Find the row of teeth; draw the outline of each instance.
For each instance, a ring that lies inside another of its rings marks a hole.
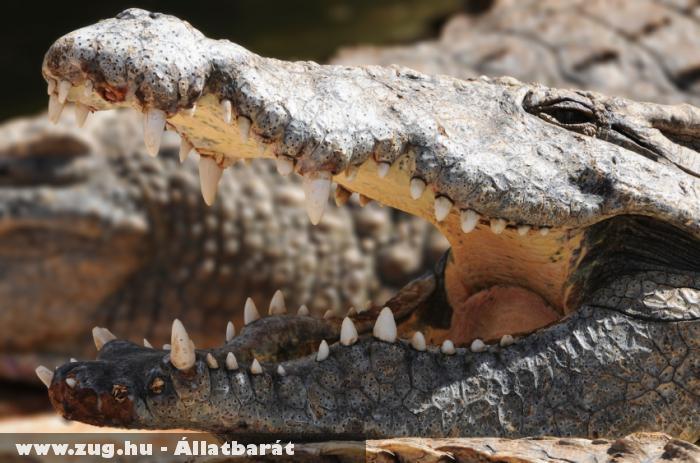
[[[196,360],[195,347],[181,322],[176,318],[172,324],[171,343],[162,347],[170,352],[170,361],[178,370],[187,371],[193,367]],[[393,313],[389,307],[385,307],[380,311],[373,328],[373,336],[382,341],[390,343],[397,343],[398,333]],[[339,343],[344,346],[351,346],[359,340],[359,334],[351,318],[345,317],[342,322]],[[98,352],[109,342],[118,338],[106,328],[96,327],[91,331]],[[287,310],[282,292],[278,290],[272,297],[269,308],[269,315],[284,315]],[[259,312],[252,299],[248,298],[244,308],[244,324],[247,325],[261,318]],[[416,331],[409,342],[413,349],[423,352],[427,350],[426,338],[420,331]],[[40,365],[36,370],[36,374],[48,389],[53,381],[53,371]],[[315,359],[319,362],[326,360],[331,352],[327,340],[321,340]],[[453,355],[458,352],[452,340],[447,339],[440,345],[440,351],[446,355]],[[233,352],[228,352],[225,359],[225,367],[229,370],[239,370],[239,365]],[[489,346],[480,339],[475,339],[470,346],[471,352],[479,353],[488,350]],[[236,332],[234,323],[228,322],[225,332],[225,338],[227,343],[234,339]],[[251,374],[262,374],[263,370],[258,360],[254,358],[250,367]],[[207,353],[206,358],[207,365],[213,369],[219,368],[219,363],[211,353]],[[504,335],[499,342],[500,347],[506,347],[514,343],[515,339],[510,335]],[[307,317],[309,313],[306,306],[301,306],[297,314]],[[66,378],[66,384],[72,388],[77,384],[75,378]],[[276,372],[283,377],[286,373],[282,365],[278,365]],[[144,346],[153,349],[151,343],[144,339]]]
[[[306,209],[311,223],[315,225],[319,223],[323,215],[331,189],[332,177],[329,171],[316,171],[303,175],[303,188],[306,199]],[[470,233],[483,220],[488,222],[490,230],[495,234],[500,234],[509,226],[517,231],[518,235],[525,236],[532,230],[536,230],[543,236],[549,233],[549,227],[535,227],[525,224],[510,224],[503,218],[484,219],[477,211],[470,209],[459,210],[461,230],[465,233]],[[206,205],[213,205],[224,168],[212,157],[200,155],[199,166],[201,191]],[[164,111],[157,109],[148,109],[144,114],[144,139],[147,152],[155,157],[159,150],[162,134],[166,126],[167,115]],[[54,123],[58,121],[72,84],[64,79],[57,83],[50,78],[48,86],[49,102],[49,119]],[[437,195],[434,202],[435,219],[439,222],[444,221],[453,209],[454,203],[450,198],[444,195]],[[415,201],[421,198],[426,189],[427,185],[423,178],[415,177],[410,180],[409,191],[411,196]],[[277,171],[284,176],[290,175],[295,169],[294,159],[284,156],[277,156],[276,161]],[[250,137],[252,123],[250,119],[244,116],[235,117],[243,142]],[[220,102],[225,124],[232,124],[234,120],[232,102],[225,99]],[[86,106],[76,101],[75,112],[78,125],[82,127],[90,109]],[[189,141],[181,136],[180,159],[183,163],[194,149]],[[350,192],[339,186],[335,194],[336,204],[341,205],[349,199]],[[377,162],[377,173],[380,179],[388,175],[391,165],[386,162]],[[346,171],[346,176],[350,182],[355,178],[359,168],[351,164]],[[90,81],[86,81],[85,95],[89,96],[94,88]],[[190,116],[194,116],[196,105],[186,111]],[[370,200],[360,195],[360,202],[365,204]],[[267,147],[261,143],[261,151]]]

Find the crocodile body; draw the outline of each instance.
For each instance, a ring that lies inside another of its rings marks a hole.
[[[40,364],[58,365],[70,357],[91,356],[92,343],[87,333],[94,325],[106,325],[135,341],[145,338],[159,345],[168,342],[172,317],[185,319],[199,345],[216,345],[224,338],[220,328],[231,319],[237,327],[243,326],[243,307],[247,296],[266,309],[275,290],[281,290],[291,306],[307,305],[311,313],[321,317],[327,309],[339,316],[351,307],[364,308],[369,299],[379,304],[426,265],[426,259],[437,260],[444,250],[431,253],[428,248],[429,224],[375,205],[331,208],[332,218],[321,227],[310,226],[304,214],[301,184],[295,177],[281,178],[268,160],[232,167],[222,181],[221,200],[209,208],[202,202],[195,159],[179,164],[177,137],[165,138],[159,158],[144,156],[140,119],[131,112],[96,114],[82,130],[66,115],[57,127],[44,116],[17,120],[0,126],[1,205],[0,286],[0,321],[7,333],[0,344],[0,375],[7,380],[36,380],[34,369]]]
[[[211,40],[175,17],[129,9],[117,17],[63,36],[46,53],[43,72],[53,91],[50,104],[55,114],[66,100],[97,110],[128,106],[144,112],[147,146],[156,146],[165,123],[201,154],[200,169],[212,173],[230,166],[234,157],[273,157],[303,176],[307,211],[312,222],[321,224],[331,178],[344,188],[433,222],[452,246],[436,271],[402,288],[386,307],[354,316],[341,326],[310,317],[279,314],[260,319],[252,311],[242,332],[220,348],[196,350],[180,321],[173,322],[172,351],[145,348],[97,331],[98,359],[40,372],[55,408],[67,417],[96,424],[144,428],[187,427],[252,439],[279,437],[312,440],[421,436],[425,437],[567,435],[598,437],[623,435],[635,431],[662,431],[691,441],[700,437],[700,200],[700,110],[690,105],[667,106],[519,82],[513,78],[468,80],[423,74],[401,67],[355,67],[292,63],[260,57],[230,42]],[[308,352],[308,343],[322,340],[316,353]],[[217,184],[207,172],[203,189]]]

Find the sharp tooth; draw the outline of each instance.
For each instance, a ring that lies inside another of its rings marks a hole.
[[[226,124],[231,124],[232,120],[232,105],[230,100],[224,99],[225,100],[221,100],[221,107],[223,114],[223,119]]]
[[[83,94],[87,97],[91,96],[94,86],[93,82],[89,80],[87,80],[84,85]]]
[[[362,194],[359,194],[359,204],[361,207],[365,207],[368,204],[372,202],[372,199]]]
[[[77,381],[73,378],[69,378],[71,377],[65,379],[66,385],[72,389],[77,385]]]
[[[377,173],[380,179],[381,178],[385,178],[389,172],[391,165],[391,164],[384,162],[379,162],[377,165]]]
[[[201,156],[199,162],[199,173],[202,197],[207,205],[211,206],[215,200],[219,182],[222,176],[223,170],[216,162],[213,158],[206,156]]]
[[[348,165],[345,172],[346,179],[351,182],[356,178],[359,171],[359,167],[354,165]]]
[[[317,351],[316,361],[320,362],[328,358],[329,354],[329,347],[326,341],[322,340],[319,346],[318,353]]]
[[[211,353],[207,353],[206,358],[206,362],[209,368],[214,369],[218,369],[219,365],[217,361]]]
[[[235,356],[232,352],[228,352],[225,363],[228,370],[237,370],[239,367]]]
[[[287,310],[283,294],[281,290],[277,290],[273,295],[270,302],[269,309],[269,315],[279,315],[286,314]]]
[[[500,344],[501,347],[506,347],[514,343],[514,340],[513,336],[509,334],[506,334],[501,337],[499,345]]]
[[[349,346],[355,343],[358,339],[358,333],[355,327],[353,321],[349,317],[345,317],[342,323],[341,328],[340,339],[340,343],[345,346]]]
[[[58,100],[61,104],[65,103],[69,92],[71,88],[71,84],[70,82],[65,80],[61,80],[58,84]]]
[[[237,118],[237,122],[242,140],[244,143],[248,141],[251,125],[251,120],[244,116],[240,116]]]
[[[531,227],[530,225],[521,225],[517,227],[517,231],[520,236],[525,236],[530,231]]]
[[[279,376],[286,376],[286,372],[282,365],[279,365],[277,369],[277,372]]]
[[[76,122],[79,127],[83,127],[85,123],[86,119],[90,112],[89,107],[81,103],[76,102],[74,109]]]
[[[323,171],[307,173],[303,178],[303,188],[306,200],[305,202],[307,213],[312,224],[317,225],[320,221],[323,215],[329,196],[331,184],[331,172]]]
[[[250,372],[255,375],[262,374],[262,368],[260,364],[257,359],[254,358],[250,368]]]
[[[186,139],[183,137],[181,137],[180,143],[179,158],[181,163],[185,162],[193,148],[192,144]]]
[[[144,337],[143,342],[144,347],[148,348],[153,349],[153,347],[151,343],[145,338]]]
[[[259,319],[260,319],[260,315],[256,306],[252,299],[249,296],[246,300],[244,308],[244,325],[247,325]]]
[[[194,366],[196,358],[194,344],[189,337],[182,323],[177,319],[175,319],[172,324],[171,341],[171,348],[170,359],[172,364],[178,369],[182,371],[188,370]]]
[[[323,315],[323,319],[329,320],[335,318],[335,314],[334,310],[330,309],[328,309]]]
[[[225,334],[225,338],[226,342],[230,342],[234,338],[235,334],[235,327],[232,321],[229,321],[227,324]]]
[[[418,200],[422,196],[424,192],[426,187],[426,183],[421,178],[413,177],[410,182],[410,194],[413,200]]]
[[[456,353],[456,351],[454,345],[452,341],[448,339],[444,340],[441,346],[441,352],[444,354],[448,355],[452,355]]]
[[[506,221],[503,219],[491,219],[490,222],[490,227],[491,231],[495,234],[500,234],[505,230],[506,226]]]
[[[340,185],[337,185],[335,189],[334,196],[336,206],[340,207],[346,204],[353,193]]]
[[[470,348],[472,352],[478,353],[480,352],[484,352],[487,348],[487,347],[484,342],[480,339],[475,339],[471,344]]]
[[[49,96],[48,112],[48,116],[49,120],[53,123],[57,123],[64,108],[64,104],[59,102],[57,95],[53,94]]]
[[[294,168],[294,162],[291,158],[284,156],[278,156],[276,159],[276,165],[277,171],[280,175],[284,176],[288,176],[293,172]]]
[[[435,205],[434,203],[435,211],[435,217],[438,222],[442,222],[448,215],[453,205],[452,201],[448,197],[444,196],[438,196],[435,200]]]
[[[53,379],[54,373],[50,370],[44,366],[38,366],[35,371],[40,380],[44,383],[47,388],[50,387]]]
[[[195,102],[192,107],[185,110],[185,113],[190,117],[194,117],[196,112],[197,106]]]
[[[49,79],[47,83],[47,93],[49,96],[53,94],[55,92],[56,88],[56,81],[53,79]]]
[[[541,227],[539,230],[540,235],[545,236],[549,233],[550,229],[547,227]]]
[[[384,307],[377,318],[373,330],[374,337],[381,340],[392,343],[396,341],[397,335],[397,329],[393,314],[389,307]]]
[[[426,343],[424,335],[419,331],[418,331],[416,332],[415,332],[411,340],[411,344],[414,349],[418,351],[425,351],[426,349]]]
[[[165,128],[166,115],[164,111],[153,108],[146,111],[144,115],[144,141],[147,152],[152,156],[157,156],[161,142],[161,138]]]
[[[460,216],[461,228],[464,233],[468,233],[474,230],[480,218],[479,214],[475,211],[470,209],[460,211]]]
[[[101,350],[104,345],[111,341],[117,339],[115,335],[111,333],[108,329],[99,327],[94,327],[92,330],[93,339],[96,347],[98,351]]]
[[[309,310],[307,306],[305,305],[301,305],[298,310],[297,315],[302,316],[308,316],[309,314]]]
[[[171,344],[167,343],[162,345],[162,350],[166,351],[170,351],[171,349]]]
[[[350,307],[347,312],[347,316],[354,316],[358,313],[355,307]]]

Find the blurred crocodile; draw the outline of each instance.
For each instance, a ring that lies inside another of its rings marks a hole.
[[[437,260],[445,248],[430,252],[429,224],[375,205],[335,209],[321,227],[311,227],[305,217],[300,183],[294,177],[280,178],[269,161],[256,161],[251,167],[233,166],[221,182],[221,200],[209,208],[202,203],[195,161],[187,160],[181,168],[178,158],[179,141],[175,135],[165,140],[158,158],[144,156],[140,119],[130,112],[95,114],[83,131],[67,116],[56,127],[44,116],[16,120],[0,127],[0,302],[0,323],[5,334],[0,342],[0,374],[4,379],[37,381],[33,370],[41,363],[59,365],[71,356],[86,355],[92,347],[88,329],[102,323],[137,342],[144,337],[159,344],[167,342],[172,317],[186,319],[198,344],[215,345],[223,340],[222,326],[229,320],[241,327],[246,296],[265,309],[276,289],[281,289],[289,305],[306,304],[313,315],[321,316],[327,309],[340,316],[352,306],[363,309],[368,299],[383,302],[390,292],[423,270],[427,260]]]
[[[243,331],[220,348],[196,350],[181,321],[173,321],[170,352],[119,340],[102,327],[94,330],[99,359],[39,370],[55,408],[66,417],[96,424],[143,428],[186,427],[249,439],[290,438],[308,440],[375,438],[390,436],[516,436],[543,435],[613,436],[641,430],[661,431],[693,441],[700,436],[700,152],[700,110],[690,105],[668,106],[520,82],[512,78],[467,80],[425,75],[407,68],[328,66],[263,58],[229,42],[209,40],[189,24],[171,16],[131,8],[114,18],[66,35],[54,43],[45,56],[43,72],[50,89],[50,115],[59,114],[67,100],[93,111],[128,106],[144,112],[146,149],[155,153],[166,124],[199,152],[204,195],[212,200],[220,173],[236,158],[274,157],[283,170],[302,174],[307,212],[312,223],[322,223],[332,179],[345,188],[433,222],[452,245],[437,269],[402,288],[384,309],[376,308],[338,322],[278,312],[264,319],[250,306]],[[320,341],[317,353],[308,351],[311,341]]]

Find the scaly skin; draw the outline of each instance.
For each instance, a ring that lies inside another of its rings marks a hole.
[[[269,161],[257,161],[250,166],[236,165],[223,177],[218,202],[210,208],[202,203],[195,159],[179,164],[177,137],[166,137],[159,158],[144,156],[140,119],[129,111],[95,114],[81,130],[67,113],[56,127],[43,116],[18,120],[0,126],[0,269],[4,278],[0,279],[0,322],[6,331],[0,343],[0,377],[16,381],[37,381],[34,370],[39,364],[58,365],[70,357],[92,356],[93,345],[87,333],[94,325],[109,325],[116,333],[138,343],[144,336],[158,346],[169,341],[170,323],[175,316],[184,319],[198,345],[219,345],[228,319],[242,327],[244,300],[249,296],[265,311],[274,292],[281,288],[290,307],[306,304],[318,318],[328,309],[340,316],[352,305],[363,309],[368,299],[380,305],[404,283],[431,266],[427,241],[430,225],[410,216],[399,216],[372,203],[366,207],[330,208],[331,218],[320,227],[310,226],[303,210],[303,193],[297,177],[281,178]]]
[[[340,185],[391,206],[433,221],[453,247],[423,290],[405,288],[390,305],[400,323],[399,335],[422,329],[433,344],[449,337],[466,346],[475,338],[498,339],[505,329],[522,335],[514,345],[420,350],[391,335],[392,323],[384,311],[374,336],[332,345],[326,358],[303,354],[309,339],[323,337],[304,326],[319,322],[307,317],[269,317],[249,324],[237,339],[220,348],[190,353],[189,339],[175,322],[172,354],[116,340],[105,343],[95,362],[77,362],[45,374],[54,406],[66,417],[97,424],[147,428],[186,427],[251,439],[279,437],[309,440],[425,436],[518,436],[541,435],[617,436],[640,430],[663,431],[692,441],[700,436],[700,247],[699,156],[700,110],[688,105],[666,106],[521,83],[512,79],[465,81],[447,77],[431,77],[403,68],[322,66],[265,59],[226,41],[211,41],[177,18],[130,9],[118,16],[60,38],[47,52],[43,72],[48,81],[70,82],[66,97],[97,110],[127,105],[144,110],[151,117],[165,111],[169,125],[222,168],[234,157],[289,157],[307,182],[309,215],[318,219],[321,211],[314,191],[327,192],[329,173]],[[248,348],[267,327],[271,336],[280,336],[280,323],[295,358],[268,357],[259,369]],[[419,179],[429,187],[414,200],[408,193],[410,179]],[[231,101],[238,127],[227,122],[222,100]],[[240,359],[239,368],[223,368],[229,351]],[[513,290],[530,302],[514,311]],[[392,164],[386,176],[377,175],[377,162]],[[480,219],[474,230],[467,219],[468,213],[478,211]],[[94,91],[85,95],[85,83],[92,82]],[[252,121],[252,138],[248,139],[247,120]]]
[[[461,78],[508,75],[527,82],[537,82],[554,87],[587,89],[637,100],[671,104],[688,102],[697,106],[700,102],[700,56],[697,51],[700,47],[700,7],[694,1],[617,0],[612,8],[607,0],[497,0],[486,13],[457,15],[446,24],[439,39],[406,46],[380,47],[366,46],[341,49],[332,60],[333,64],[355,65],[359,64],[402,65],[430,74],[447,74]]]

